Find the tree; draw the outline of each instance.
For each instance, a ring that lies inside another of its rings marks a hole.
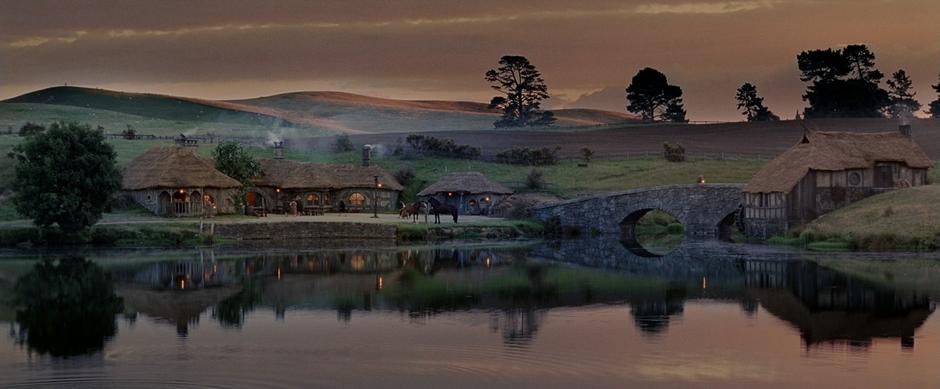
[[[540,107],[541,101],[550,97],[545,83],[539,71],[524,56],[512,56],[508,55],[502,57],[499,62],[499,67],[486,72],[485,79],[492,84],[491,87],[505,95],[493,97],[489,107],[503,110],[503,117],[494,123],[495,128],[549,125],[555,121],[553,113],[549,111],[542,111]]]
[[[627,110],[640,115],[643,120],[650,121],[663,120],[685,122],[685,112],[681,98],[682,92],[680,87],[668,84],[666,76],[657,70],[648,67],[641,70],[632,78],[631,83],[626,90],[628,103]]]
[[[99,220],[114,193],[120,189],[121,176],[115,164],[116,154],[110,144],[106,143],[102,131],[92,130],[90,126],[72,123],[56,122],[46,132],[35,135],[15,147],[10,155],[16,161],[15,176],[12,186],[14,192],[13,203],[20,214],[33,220],[36,225],[46,228],[56,224],[65,232],[75,232],[92,225]]]
[[[18,135],[24,137],[33,135],[41,133],[45,131],[45,127],[41,125],[32,123],[27,121],[19,130]]]
[[[930,109],[926,113],[930,114],[934,118],[940,118],[940,80],[938,80],[938,84],[934,85],[931,85],[932,87],[938,95],[937,99],[933,101],[929,104]]]
[[[238,143],[234,141],[226,141],[218,144],[212,152],[212,156],[215,162],[216,169],[247,186],[251,184],[251,179],[261,174],[262,170],[260,164]]]
[[[874,54],[864,45],[850,45],[842,49],[813,50],[801,52],[797,57],[798,68],[801,72],[800,80],[810,83],[802,99],[811,105],[804,110],[804,117],[882,117],[885,109],[891,102],[887,92],[878,85],[884,75],[874,67]]]
[[[888,107],[888,113],[893,118],[899,118],[901,115],[910,114],[921,109],[921,104],[913,98],[917,93],[912,91],[912,81],[902,68],[894,73],[887,82],[889,89],[888,93],[892,103]]]
[[[348,134],[339,134],[336,138],[333,144],[333,149],[337,152],[346,152],[353,151],[355,148]]]
[[[744,83],[741,87],[737,89],[736,100],[738,101],[737,108],[743,110],[742,114],[746,115],[747,121],[774,121],[779,120],[779,117],[771,112],[767,107],[763,105],[763,98],[758,95],[756,87],[752,84],[748,83]]]

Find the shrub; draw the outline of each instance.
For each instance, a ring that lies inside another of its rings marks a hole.
[[[535,190],[539,190],[544,188],[545,184],[543,171],[532,168],[526,177],[525,182],[525,187],[529,189]]]
[[[496,160],[501,163],[536,166],[540,166],[553,165],[557,163],[559,159],[558,154],[561,148],[556,146],[555,148],[544,147],[539,149],[531,149],[527,147],[517,147],[501,152],[496,155]]]
[[[669,225],[668,223],[666,230],[668,234],[673,235],[678,235],[684,233],[684,226],[680,223],[670,223]]]
[[[27,122],[19,129],[18,136],[29,136],[41,133],[45,131],[45,127],[41,125],[29,122]]]
[[[416,175],[413,167],[409,164],[402,165],[393,175],[396,179],[403,186],[407,186],[412,183]]]
[[[580,150],[580,156],[583,163],[585,165],[589,164],[594,154],[594,153],[590,148],[586,147],[582,147]]]
[[[130,140],[136,139],[136,132],[134,128],[130,125],[129,126],[128,124],[126,129],[122,131],[121,136],[122,134],[122,138]]]
[[[430,136],[415,134],[411,134],[406,137],[406,141],[416,153],[432,156],[461,159],[478,159],[481,155],[481,150],[477,147],[457,144],[451,139],[441,139]]]
[[[664,149],[664,157],[667,161],[674,162],[682,162],[686,160],[685,153],[685,149],[682,145],[665,142],[663,145]]]
[[[337,136],[333,144],[333,150],[337,152],[346,152],[353,151],[355,148],[351,140],[347,134],[342,134]]]

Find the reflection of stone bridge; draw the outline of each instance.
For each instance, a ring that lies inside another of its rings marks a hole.
[[[583,233],[621,234],[628,241],[634,240],[634,228],[639,219],[649,211],[660,210],[670,214],[684,225],[687,237],[701,239],[718,238],[729,239],[734,222],[734,216],[741,203],[741,185],[731,184],[708,184],[706,185],[679,185],[632,189],[627,191],[596,196],[537,206],[529,209],[535,217],[544,221],[557,216],[562,226],[577,229]]]

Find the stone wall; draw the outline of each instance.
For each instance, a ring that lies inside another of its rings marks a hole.
[[[650,210],[659,210],[669,213],[685,226],[686,236],[690,238],[703,239],[713,239],[719,236],[719,226],[727,216],[738,211],[742,198],[741,185],[733,184],[717,184],[697,185],[693,184],[643,188],[550,204],[530,208],[532,216],[543,221],[557,217],[563,227],[575,228],[583,233],[618,234],[629,233],[636,220]]]
[[[372,223],[332,222],[318,222],[291,222],[216,224],[215,233],[222,238],[238,240],[279,240],[296,241],[310,239],[396,239],[397,226],[392,225]]]

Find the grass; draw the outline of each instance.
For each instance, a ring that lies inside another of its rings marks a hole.
[[[805,227],[798,236],[789,238],[791,244],[795,241],[819,248],[856,249],[874,251],[903,249],[908,250],[930,250],[938,248],[940,233],[940,206],[940,185],[929,185],[894,191],[873,196],[822,216]],[[786,238],[777,238],[777,243],[785,243]]]
[[[918,293],[926,293],[933,297],[940,297],[940,262],[934,259],[914,258],[906,258],[902,260],[858,259],[829,259],[820,257],[812,259],[823,266],[892,289],[898,289]]]
[[[440,239],[471,239],[491,238],[540,237],[544,229],[540,222],[529,220],[496,219],[478,222],[455,224],[443,224],[437,225],[431,224],[402,222],[397,224],[398,230],[398,239],[402,241],[422,240],[429,239],[433,240]]]
[[[198,135],[211,133],[221,136],[239,136],[258,137],[272,131],[288,136],[294,135],[307,137],[329,135],[327,131],[304,127],[282,127],[277,123],[261,121],[248,114],[232,114],[228,111],[194,105],[187,108],[178,108],[170,109],[162,105],[147,108],[143,111],[126,107],[128,112],[64,105],[23,103],[1,103],[0,108],[0,132],[16,131],[27,121],[44,125],[57,121],[71,121],[88,124],[95,128],[99,126],[103,127],[105,132],[112,133],[122,132],[130,124],[138,134],[149,134],[165,136],[173,136],[183,133]],[[200,107],[200,111],[193,108]]]

